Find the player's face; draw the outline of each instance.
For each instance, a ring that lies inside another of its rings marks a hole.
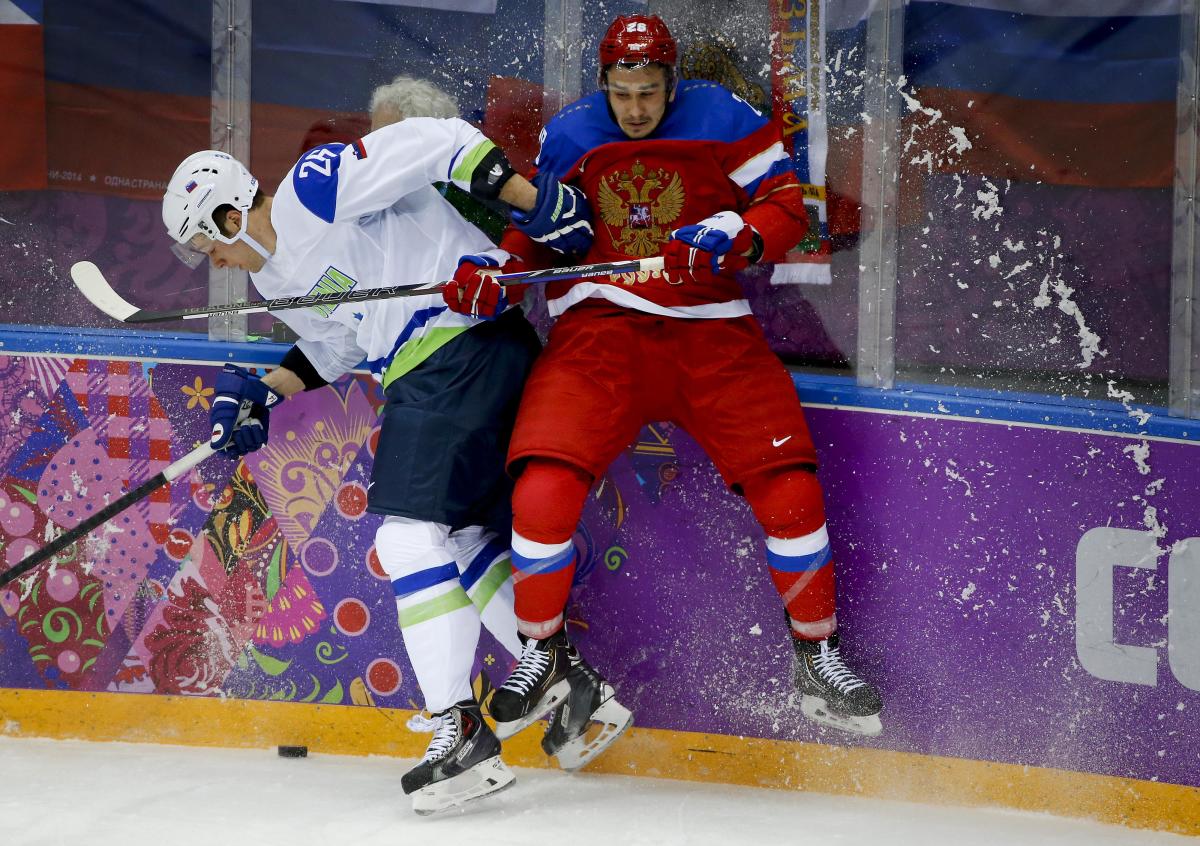
[[[246,243],[239,241],[229,245],[215,240],[208,254],[211,265],[220,269],[233,268],[257,273],[265,264],[265,259]]]
[[[644,138],[655,130],[664,116],[669,99],[667,70],[660,65],[653,64],[635,68],[624,67],[618,64],[610,67],[607,73],[608,101],[619,126],[626,136],[632,139]]]

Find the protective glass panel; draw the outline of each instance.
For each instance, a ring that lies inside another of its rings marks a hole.
[[[1003,0],[913,0],[904,8],[904,77],[896,82],[905,103],[900,144],[895,354],[897,381],[929,382],[1165,405],[1168,370],[1174,144],[1180,40],[1180,3],[1169,0],[1063,0],[1052,5]]]
[[[273,194],[289,169],[306,152],[322,144],[347,144],[372,129],[370,105],[374,91],[403,75],[432,85],[437,91],[412,89],[400,99],[425,116],[441,117],[445,101],[504,148],[519,171],[529,168],[536,153],[543,99],[543,3],[539,0],[436,0],[432,2],[302,0],[285,4],[257,3],[253,6],[251,87],[253,100],[250,167],[268,194]],[[496,241],[506,221],[456,188],[441,185],[447,199]],[[255,315],[248,322],[251,334],[291,337],[271,316]],[[399,117],[388,98],[375,117],[384,124]],[[442,281],[400,278],[374,281],[377,286]]]
[[[785,0],[728,3],[668,1],[648,3],[583,4],[577,41],[581,50],[578,94],[586,96],[597,90],[599,39],[618,14],[659,14],[679,43],[679,76],[718,82],[777,122],[783,132],[785,149],[804,187],[810,227],[807,235],[789,251],[783,263],[759,265],[742,274],[743,287],[773,349],[789,364],[816,370],[849,371],[855,361],[859,269],[858,242],[861,171],[862,77],[865,33],[856,14],[845,11],[843,3],[796,3]]]
[[[0,20],[0,102],[9,129],[0,142],[0,269],[4,311],[0,323],[40,326],[110,327],[116,324],[79,295],[68,274],[74,261],[95,261],[116,290],[129,301],[152,311],[205,303],[208,277],[203,270],[191,271],[174,258],[161,219],[161,198],[167,180],[183,154],[209,146],[211,9],[209,3],[190,0],[130,0],[126,2],[7,2]],[[203,332],[207,327],[194,321],[176,328]]]

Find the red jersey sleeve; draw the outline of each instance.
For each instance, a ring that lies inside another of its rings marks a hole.
[[[747,193],[747,207],[740,212],[744,220],[755,228],[763,239],[763,261],[777,261],[803,238],[810,226],[803,200],[803,191],[797,179],[776,124],[767,123],[745,137],[726,146],[724,163],[728,177]]]

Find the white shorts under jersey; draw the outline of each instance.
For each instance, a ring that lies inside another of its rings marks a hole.
[[[430,183],[443,181],[469,189],[474,166],[495,146],[473,126],[459,119],[411,118],[380,129],[351,144],[327,144],[308,151],[286,175],[273,201],[270,218],[278,239],[272,259],[251,279],[265,298],[370,289],[405,284],[434,284],[451,279],[461,255],[486,252],[506,259],[476,227],[464,220]],[[439,292],[421,296],[279,311],[274,313],[300,335],[299,347],[324,379],[333,381],[363,360],[385,387],[477,321],[447,309]]]

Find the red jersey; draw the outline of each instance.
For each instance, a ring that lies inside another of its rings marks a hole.
[[[602,262],[658,255],[674,229],[697,222],[720,211],[736,211],[763,236],[765,261],[776,260],[799,241],[808,227],[802,192],[776,127],[745,102],[717,84],[703,81],[682,81],[661,125],[647,139],[629,140],[612,119],[603,91],[584,98],[553,117],[544,132],[537,166],[583,189],[592,206],[595,241],[583,262]],[[555,316],[584,299],[601,298],[632,309],[669,316],[698,318],[735,317],[751,313],[735,275],[720,276],[711,284],[681,283],[660,273],[639,273],[606,279],[551,283],[547,287],[548,310]],[[551,264],[548,253],[511,227],[502,241],[502,248],[533,263]]]

